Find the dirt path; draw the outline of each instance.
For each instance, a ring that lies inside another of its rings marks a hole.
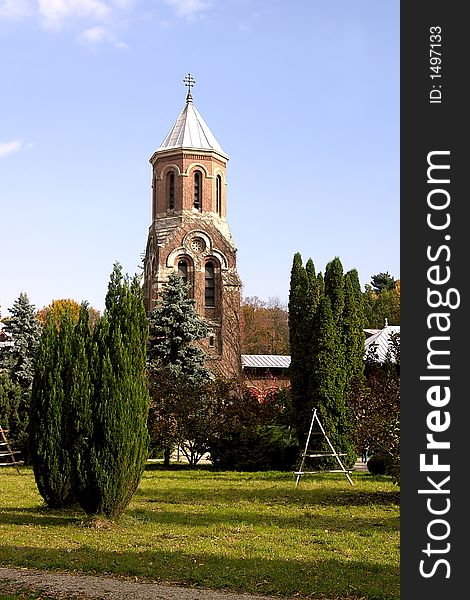
[[[15,592],[27,590],[40,591],[56,598],[106,600],[280,600],[273,597],[228,592],[188,588],[158,583],[133,581],[129,579],[117,577],[84,575],[35,570],[0,567],[0,592]]]

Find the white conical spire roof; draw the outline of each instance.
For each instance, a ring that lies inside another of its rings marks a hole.
[[[214,151],[228,158],[200,114],[195,107],[192,101],[192,95],[188,93],[185,106],[180,113],[176,121],[157,150],[157,152],[180,148],[185,148],[209,151]]]

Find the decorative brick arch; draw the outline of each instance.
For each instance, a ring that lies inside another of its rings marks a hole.
[[[181,171],[178,165],[171,163],[173,164],[168,164],[163,167],[158,174],[157,172],[156,175],[156,179],[160,180],[164,180],[164,179],[166,175],[169,171],[174,171],[177,176],[181,176]]]

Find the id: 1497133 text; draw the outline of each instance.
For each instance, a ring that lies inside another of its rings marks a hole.
[[[432,26],[429,30],[429,63],[430,73],[429,75],[433,83],[429,95],[429,102],[433,104],[438,104],[442,102],[441,70],[442,31],[440,26]]]

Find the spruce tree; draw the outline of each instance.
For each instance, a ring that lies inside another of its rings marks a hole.
[[[35,307],[30,302],[26,293],[21,293],[10,309],[11,317],[5,322],[4,331],[10,334],[13,345],[6,348],[2,348],[0,355],[0,367],[8,370],[11,378],[14,383],[18,383],[24,390],[29,390],[31,386],[34,374],[33,362],[41,331],[40,323],[35,313]]]
[[[140,285],[136,276],[131,280],[122,274],[121,265],[115,263],[108,287],[103,318],[95,328],[90,353],[91,391],[89,409],[83,405],[81,414],[83,418],[81,425],[86,438],[80,445],[79,467],[76,479],[77,484],[76,495],[81,506],[90,515],[105,515],[110,518],[117,518],[128,505],[138,486],[144,467],[148,449],[147,415],[148,411],[148,393],[145,374],[148,327]],[[81,385],[87,391],[88,383],[84,381]]]
[[[72,478],[71,437],[70,431],[71,419],[70,386],[71,382],[73,324],[70,314],[64,313],[58,328],[49,317],[45,323],[40,340],[35,361],[34,377],[32,385],[30,419],[30,448],[34,475],[39,492],[49,507],[56,508],[66,506],[73,502]]]
[[[199,397],[203,412],[204,395],[198,391],[212,376],[210,371],[205,365],[205,353],[197,342],[207,336],[209,332],[207,322],[197,314],[194,300],[188,297],[188,287],[176,272],[171,272],[163,288],[161,298],[150,316],[150,327],[148,361],[149,386],[151,398],[151,406],[149,416],[149,425],[153,436],[157,438],[163,452],[165,466],[169,466],[171,450],[178,441],[180,432],[184,429],[181,422],[189,408],[188,397],[188,390]]]
[[[150,329],[149,362],[152,371],[164,370],[170,373],[176,378],[181,375],[197,380],[204,380],[210,378],[210,371],[204,366],[205,360],[205,352],[195,343],[207,336],[209,332],[207,322],[196,313],[195,300],[188,298],[188,287],[184,283],[182,278],[175,272],[171,272],[166,283],[163,288],[161,300],[150,315]]]
[[[22,460],[29,461],[28,435],[29,409],[31,389],[34,373],[33,363],[41,332],[40,322],[37,318],[34,305],[30,303],[26,293],[21,293],[10,309],[11,316],[5,322],[4,331],[10,334],[13,345],[5,347],[0,349],[0,369],[8,374],[14,386],[19,386],[21,393],[15,411],[9,436],[10,441],[22,452]]]

